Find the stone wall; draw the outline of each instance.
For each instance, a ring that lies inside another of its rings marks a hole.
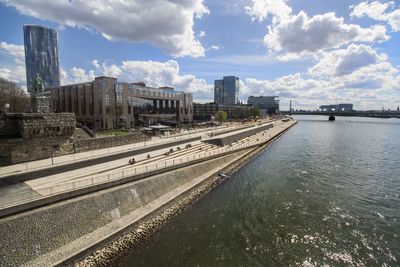
[[[75,115],[72,113],[7,113],[2,114],[0,126],[0,166],[42,159],[49,158],[53,155],[74,153],[70,138],[75,130]]]
[[[20,163],[76,153],[124,145],[149,140],[149,137],[140,132],[123,136],[111,136],[82,140],[75,140],[71,137],[75,130],[75,113],[5,113],[0,120],[0,166]]]
[[[25,140],[38,138],[59,137],[61,136],[68,137],[72,135],[75,129],[75,113],[7,113],[3,115],[4,122],[3,127],[0,131],[3,137],[16,138],[21,138]]]
[[[118,136],[109,136],[98,138],[89,139],[83,140],[78,140],[73,143],[75,153],[85,152],[88,151],[101,149],[119,146],[150,140],[148,136],[140,132],[136,132],[128,135]]]

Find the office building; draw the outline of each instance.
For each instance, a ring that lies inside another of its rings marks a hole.
[[[155,88],[146,86],[144,83],[126,83],[118,82],[116,78],[106,77],[96,77],[94,81],[51,88],[46,89],[50,98],[51,107],[54,112],[71,112],[75,113],[77,121],[91,128],[98,129],[127,128],[131,128],[135,126],[144,126],[159,123],[163,123],[171,125],[192,121],[193,107],[192,103],[193,97],[191,93],[179,92],[170,87]]]
[[[59,57],[58,44],[58,35],[56,30],[36,25],[23,25],[24,33],[24,38],[25,60],[26,68],[27,88],[28,92],[32,91],[33,86],[36,74],[39,74],[43,81],[45,88],[56,87],[60,85]]]
[[[353,111],[353,104],[338,104],[334,105],[323,105],[318,108],[324,112],[349,112]]]
[[[260,109],[261,113],[261,116],[265,116],[267,114],[275,114],[279,112],[279,97],[277,96],[252,96],[248,97],[248,105],[251,105],[256,107]]]
[[[250,111],[253,106],[247,105],[224,105],[218,104],[211,102],[213,103],[207,103],[203,104],[197,103],[193,103],[193,120],[198,122],[203,121],[211,121],[212,116],[214,116],[220,110],[224,110],[227,114],[227,119],[233,120],[240,119],[244,119],[250,117]]]
[[[214,101],[216,104],[229,105],[233,105],[237,104],[238,100],[239,92],[239,78],[234,76],[226,76],[222,78],[224,79],[214,81]]]

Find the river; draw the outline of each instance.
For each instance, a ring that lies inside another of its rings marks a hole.
[[[346,117],[336,117],[336,121],[330,123],[325,116],[295,116],[299,123],[248,164],[240,169],[187,212],[179,217],[140,248],[120,260],[119,266],[305,266],[338,265],[351,266],[400,265],[400,119],[389,119]]]

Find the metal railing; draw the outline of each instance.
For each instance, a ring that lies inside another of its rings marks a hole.
[[[228,126],[223,126],[223,128],[219,128],[215,130],[209,129],[202,131],[188,131],[182,135],[172,136],[165,138],[155,139],[143,142],[114,147],[107,148],[85,152],[83,152],[44,159],[31,162],[15,164],[10,166],[3,167],[3,171],[0,176],[11,175],[20,172],[58,165],[68,163],[79,160],[84,160],[96,157],[101,156],[107,155],[111,153],[118,153],[127,152],[133,150],[162,144],[166,144],[181,140],[190,139],[194,137],[193,135],[199,133],[210,131],[215,133],[223,131],[232,127]]]
[[[106,174],[107,175],[93,176],[88,178],[75,181],[67,182],[43,188],[39,188],[34,191],[26,192],[18,194],[3,196],[0,195],[0,208],[3,208],[7,206],[17,205],[24,202],[49,197],[54,195],[87,187],[89,187],[129,177],[137,176],[142,174],[177,166],[190,162],[215,156],[234,152],[246,148],[254,147],[271,139],[278,135],[287,128],[289,128],[279,124],[279,129],[275,128],[267,137],[269,139],[263,139],[255,142],[236,144],[238,145],[224,147],[212,150],[213,151],[206,151],[190,155],[159,162],[153,164],[149,164],[138,166],[133,165],[127,169],[118,172]]]

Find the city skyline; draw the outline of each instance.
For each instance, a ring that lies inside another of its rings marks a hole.
[[[89,1],[65,1],[55,4],[42,0],[34,4],[24,0],[12,1],[0,0],[1,19],[0,60],[0,77],[26,85],[23,39],[23,24],[34,24],[57,29],[59,37],[61,84],[68,84],[91,80],[96,76],[107,75],[122,81],[143,81],[150,86],[169,86],[192,93],[196,102],[213,102],[213,81],[223,76],[235,75],[241,79],[239,99],[245,102],[250,95],[279,95],[282,109],[289,109],[289,100],[293,99],[293,108],[316,109],[319,105],[339,103],[353,103],[355,109],[396,109],[400,101],[400,49],[397,45],[400,41],[400,9],[398,2],[380,1],[339,1],[324,3],[315,0],[285,1],[256,0],[250,1],[188,1],[181,5],[168,1],[153,1],[150,8],[146,1],[137,1],[136,7],[104,0],[95,5]]]

